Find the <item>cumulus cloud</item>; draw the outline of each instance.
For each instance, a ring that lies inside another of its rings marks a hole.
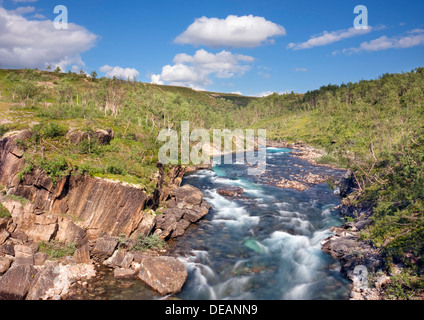
[[[151,78],[152,83],[161,84],[168,83],[172,85],[183,86],[187,86],[198,90],[202,90],[207,86],[214,82],[209,77],[214,76],[218,78],[229,78],[242,75],[250,69],[249,63],[253,62],[255,58],[246,55],[234,54],[225,50],[215,54],[209,52],[203,49],[199,49],[193,56],[184,53],[176,55],[173,61],[175,65],[167,65],[163,67],[160,75],[152,75]]]
[[[90,32],[83,27],[72,23],[68,23],[68,30],[55,30],[52,20],[32,21],[22,16],[22,12],[10,11],[0,7],[0,67],[3,68],[45,68],[47,65],[58,66],[63,70],[71,64],[77,64],[84,65],[81,59],[80,54],[91,48],[97,39],[97,35]]]
[[[264,43],[273,43],[274,40],[269,38],[278,36],[282,36],[286,34],[284,27],[267,20],[262,17],[257,17],[252,15],[246,16],[240,16],[230,15],[225,19],[212,18],[202,17],[197,19],[180,35],[175,40],[175,42],[181,44],[204,45],[212,47],[257,47]]]
[[[364,42],[357,48],[345,49],[341,51],[348,54],[355,53],[363,51],[378,51],[390,49],[398,49],[409,48],[421,45],[424,45],[424,29],[415,29],[407,32],[405,35],[399,36],[389,37],[385,36],[372,40],[368,42]]]
[[[366,34],[372,31],[373,27],[369,26],[368,29],[360,29],[352,28],[334,31],[330,32],[324,31],[321,35],[317,36],[313,36],[305,42],[299,43],[291,43],[286,47],[289,49],[295,50],[308,49],[319,46],[323,46],[349,38],[357,36]]]
[[[133,80],[137,78],[137,77],[140,73],[136,69],[132,68],[122,68],[118,66],[114,66],[105,65],[100,68],[100,71],[105,73],[107,77],[111,78],[115,77],[120,79],[129,80],[127,79]]]

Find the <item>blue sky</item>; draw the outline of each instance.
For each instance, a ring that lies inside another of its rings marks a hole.
[[[101,76],[136,77],[138,81],[189,86],[196,89],[223,92],[240,92],[246,95],[261,95],[272,92],[305,92],[330,83],[337,84],[375,78],[384,73],[409,71],[424,64],[424,1],[367,1],[333,0],[315,1],[311,0],[285,1],[216,0],[206,1],[143,1],[65,0],[60,1],[40,0],[0,0],[0,68],[37,67],[41,69],[49,64],[58,65],[65,69],[95,71]],[[354,8],[357,4],[367,6],[369,30],[353,29]],[[53,10],[56,5],[65,5],[68,10],[69,29],[57,30],[52,27],[55,16]]]

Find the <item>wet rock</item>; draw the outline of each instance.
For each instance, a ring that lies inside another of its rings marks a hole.
[[[101,262],[105,260],[111,256],[114,252],[116,247],[117,247],[118,243],[117,239],[113,237],[101,237],[103,238],[98,238],[94,247],[91,252],[91,255],[95,261]]]
[[[37,273],[36,269],[31,265],[14,265],[0,278],[0,300],[23,300],[28,292],[30,288],[32,282]]]
[[[210,205],[203,201],[201,206],[197,206],[189,210],[186,210],[186,214],[185,212],[183,219],[187,220],[192,223],[194,223],[198,221],[202,218],[209,212],[210,206]]]
[[[115,269],[114,270],[114,278],[116,279],[125,280],[129,280],[134,278],[136,273],[135,272],[134,270],[127,268],[117,268]]]
[[[180,261],[172,257],[160,256],[156,257],[146,256],[142,258],[140,263],[141,267],[138,277],[147,284],[162,295],[171,294],[180,292],[187,278],[187,271],[184,264]]]
[[[244,193],[244,189],[240,187],[229,187],[227,188],[218,188],[217,191],[220,195],[231,197],[235,197]]]

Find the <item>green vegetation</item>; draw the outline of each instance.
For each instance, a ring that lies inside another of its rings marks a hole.
[[[52,240],[48,242],[42,242],[38,243],[40,252],[41,252],[45,253],[49,255],[49,259],[54,260],[55,260],[68,256],[72,256],[76,250],[77,249],[76,244],[73,243],[69,244],[65,244],[58,241]]]
[[[118,247],[128,249],[131,251],[136,251],[157,250],[161,250],[166,246],[166,242],[157,235],[151,235],[147,236],[139,235],[136,240],[131,240],[122,233],[118,238]]]
[[[146,237],[141,235],[137,238],[135,245],[130,249],[133,251],[145,251],[149,249],[152,250],[160,250],[164,248],[165,246],[165,241],[161,239],[160,239],[158,235],[150,235]]]
[[[4,207],[4,205],[0,203],[0,218],[9,218],[11,217],[10,213],[6,207]]]
[[[400,262],[406,267],[401,275],[393,278],[387,290],[390,297],[404,298],[408,295],[423,295],[424,248],[424,68],[418,68],[410,72],[399,74],[383,74],[379,79],[339,85],[330,85],[302,94],[271,95],[261,99],[221,93],[198,92],[188,88],[155,85],[114,79],[99,78],[73,73],[48,72],[35,70],[0,70],[0,85],[2,89],[0,111],[4,120],[0,126],[0,135],[16,130],[31,129],[33,135],[31,139],[19,143],[24,150],[27,164],[19,175],[20,179],[35,168],[43,168],[56,182],[63,175],[78,173],[121,181],[137,185],[150,193],[155,191],[159,144],[156,139],[161,129],[180,129],[180,121],[190,121],[191,129],[202,128],[209,129],[266,128],[268,138],[290,142],[301,141],[324,150],[326,154],[317,162],[352,169],[358,183],[358,190],[346,200],[353,206],[373,212],[370,225],[361,236],[378,248],[386,260],[388,270]],[[100,144],[94,135],[97,129],[113,129],[114,139],[108,144]],[[137,239],[137,247],[147,248],[161,242],[153,238]],[[70,132],[81,132],[85,134],[76,144],[67,137]]]

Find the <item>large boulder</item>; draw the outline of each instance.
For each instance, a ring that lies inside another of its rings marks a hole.
[[[133,260],[134,256],[133,254],[124,250],[116,250],[112,256],[102,263],[106,266],[113,268],[126,268],[126,269],[130,268],[131,264]]]
[[[92,255],[93,259],[99,262],[102,262],[110,257],[114,252],[118,244],[118,240],[116,238],[112,237],[101,237],[103,238],[98,238],[94,247],[91,252],[91,257]]]
[[[76,263],[80,263],[89,264],[92,262],[90,258],[90,249],[88,244],[85,245],[77,249],[74,253],[73,257]]]
[[[54,281],[58,275],[58,272],[56,268],[57,264],[53,262],[48,263],[46,267],[36,275],[27,295],[26,300],[42,300],[48,290],[54,288]]]
[[[28,292],[30,288],[32,282],[37,273],[36,269],[32,265],[26,264],[24,265],[12,266],[0,279],[0,300],[23,300]]]
[[[114,138],[114,134],[112,129],[102,130],[103,129],[99,129],[94,132],[94,136],[98,141],[101,145],[108,145],[113,138]]]
[[[161,256],[154,257],[152,256],[146,256],[142,258],[140,263],[141,269],[138,275],[140,279],[157,291],[162,295],[171,294],[180,292],[187,278],[187,271],[185,265],[180,261],[173,257]]]
[[[170,198],[166,203],[166,209],[163,210],[161,215],[156,216],[155,221],[155,230],[154,234],[158,235],[162,239],[171,238],[175,238],[183,235],[188,227],[201,219],[209,212],[210,206],[207,202],[203,200],[203,195],[200,190],[190,185],[183,185],[185,186],[173,188],[169,193]]]

